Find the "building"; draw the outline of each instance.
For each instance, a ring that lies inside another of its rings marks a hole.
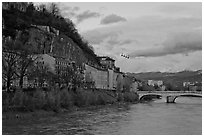
[[[91,88],[92,87],[94,86],[94,88],[103,89],[108,89],[108,84],[109,86],[108,79],[108,71],[104,69],[101,69],[93,67],[89,65],[85,64],[85,68],[84,72],[85,82],[88,84],[92,84]]]
[[[196,84],[193,82],[183,82],[183,87],[194,86]]]
[[[185,90],[192,91],[201,91],[202,89],[202,83],[200,82],[195,81],[197,82],[183,82],[183,88],[184,86]]]
[[[42,70],[42,72],[38,72],[40,73],[44,72],[44,71],[49,72],[57,76],[60,78],[64,77],[63,78],[67,77],[67,78],[71,79],[70,73],[72,72],[69,70],[75,71],[75,73],[80,72],[78,73],[82,72],[82,68],[75,66],[75,64],[73,60],[72,62],[66,59],[61,57],[57,57],[50,54],[36,54],[38,55],[34,55],[36,59],[34,65],[34,66],[38,68],[38,70]],[[36,77],[29,78],[26,76],[24,76],[23,82],[23,86],[24,88],[29,87],[38,87],[42,81],[40,83],[40,80],[38,76]],[[18,87],[19,85],[19,79],[14,79],[12,83],[13,86]],[[42,85],[48,85],[50,79],[51,81],[51,74],[49,79],[46,79],[42,80],[44,81]],[[31,68],[27,68],[29,69],[33,69],[32,66]],[[75,67],[77,68],[74,68]]]
[[[111,69],[115,69],[115,60],[107,56],[100,56],[102,57],[98,57],[102,66],[105,68]]]
[[[38,54],[40,55],[36,55],[37,59],[36,61],[36,65],[44,67],[47,66],[50,72],[55,73],[56,73],[56,59],[52,56],[51,56],[48,54]]]
[[[85,64],[85,68],[84,72],[85,82],[87,83],[94,84],[94,88],[100,89],[104,89],[115,90],[118,88],[120,90],[122,90],[123,86],[122,88],[123,82],[122,73],[120,72],[115,71],[110,69],[100,68],[99,68]]]
[[[148,85],[151,86],[156,86],[161,87],[163,85],[163,81],[159,80],[158,81],[156,80],[148,80]]]

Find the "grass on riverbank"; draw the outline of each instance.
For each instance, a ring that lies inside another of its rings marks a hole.
[[[85,107],[95,105],[99,105],[112,104],[118,102],[137,102],[138,100],[138,95],[134,93],[129,92],[121,93],[116,96],[110,95],[111,91],[107,93],[107,91],[91,90],[85,90],[79,89],[75,92],[71,91],[66,90],[68,89],[64,89],[62,90],[53,90],[49,91],[37,90],[31,93],[27,92],[23,92],[22,90],[16,91],[13,96],[7,93],[3,93],[3,112],[12,111],[22,111],[24,112],[29,111],[42,110],[59,112],[62,109],[70,109],[74,107]]]

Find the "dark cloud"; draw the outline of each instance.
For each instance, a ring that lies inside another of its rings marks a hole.
[[[100,15],[100,14],[96,12],[92,12],[88,10],[86,11],[82,12],[84,13],[79,14],[76,16],[77,20],[78,24],[79,23],[85,20],[90,18],[99,17]]]
[[[177,54],[181,53],[186,55],[190,52],[201,50],[202,50],[202,37],[201,33],[181,33],[183,34],[176,35],[172,38],[171,38],[164,42],[162,46],[158,46],[153,48],[141,50],[138,50],[129,54],[130,57],[156,57],[163,56],[171,54]]]
[[[105,17],[101,20],[101,24],[109,24],[118,22],[122,22],[127,21],[125,18],[114,14],[110,14],[112,15],[109,15]]]

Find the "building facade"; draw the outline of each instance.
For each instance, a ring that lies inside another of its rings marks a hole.
[[[115,90],[117,89],[122,90],[123,86],[123,77],[121,72],[117,72],[110,69],[106,69],[96,68],[92,66],[86,64],[85,67],[84,73],[85,81],[89,83],[94,83],[95,87],[95,88],[100,89],[104,89]]]
[[[101,56],[103,57],[98,57],[102,66],[105,68],[110,69],[114,69],[115,67],[115,60],[107,56]]]

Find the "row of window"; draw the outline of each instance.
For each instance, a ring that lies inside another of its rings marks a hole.
[[[56,64],[59,65],[66,65],[66,66],[71,64],[69,62],[61,61],[57,61],[56,59]]]

